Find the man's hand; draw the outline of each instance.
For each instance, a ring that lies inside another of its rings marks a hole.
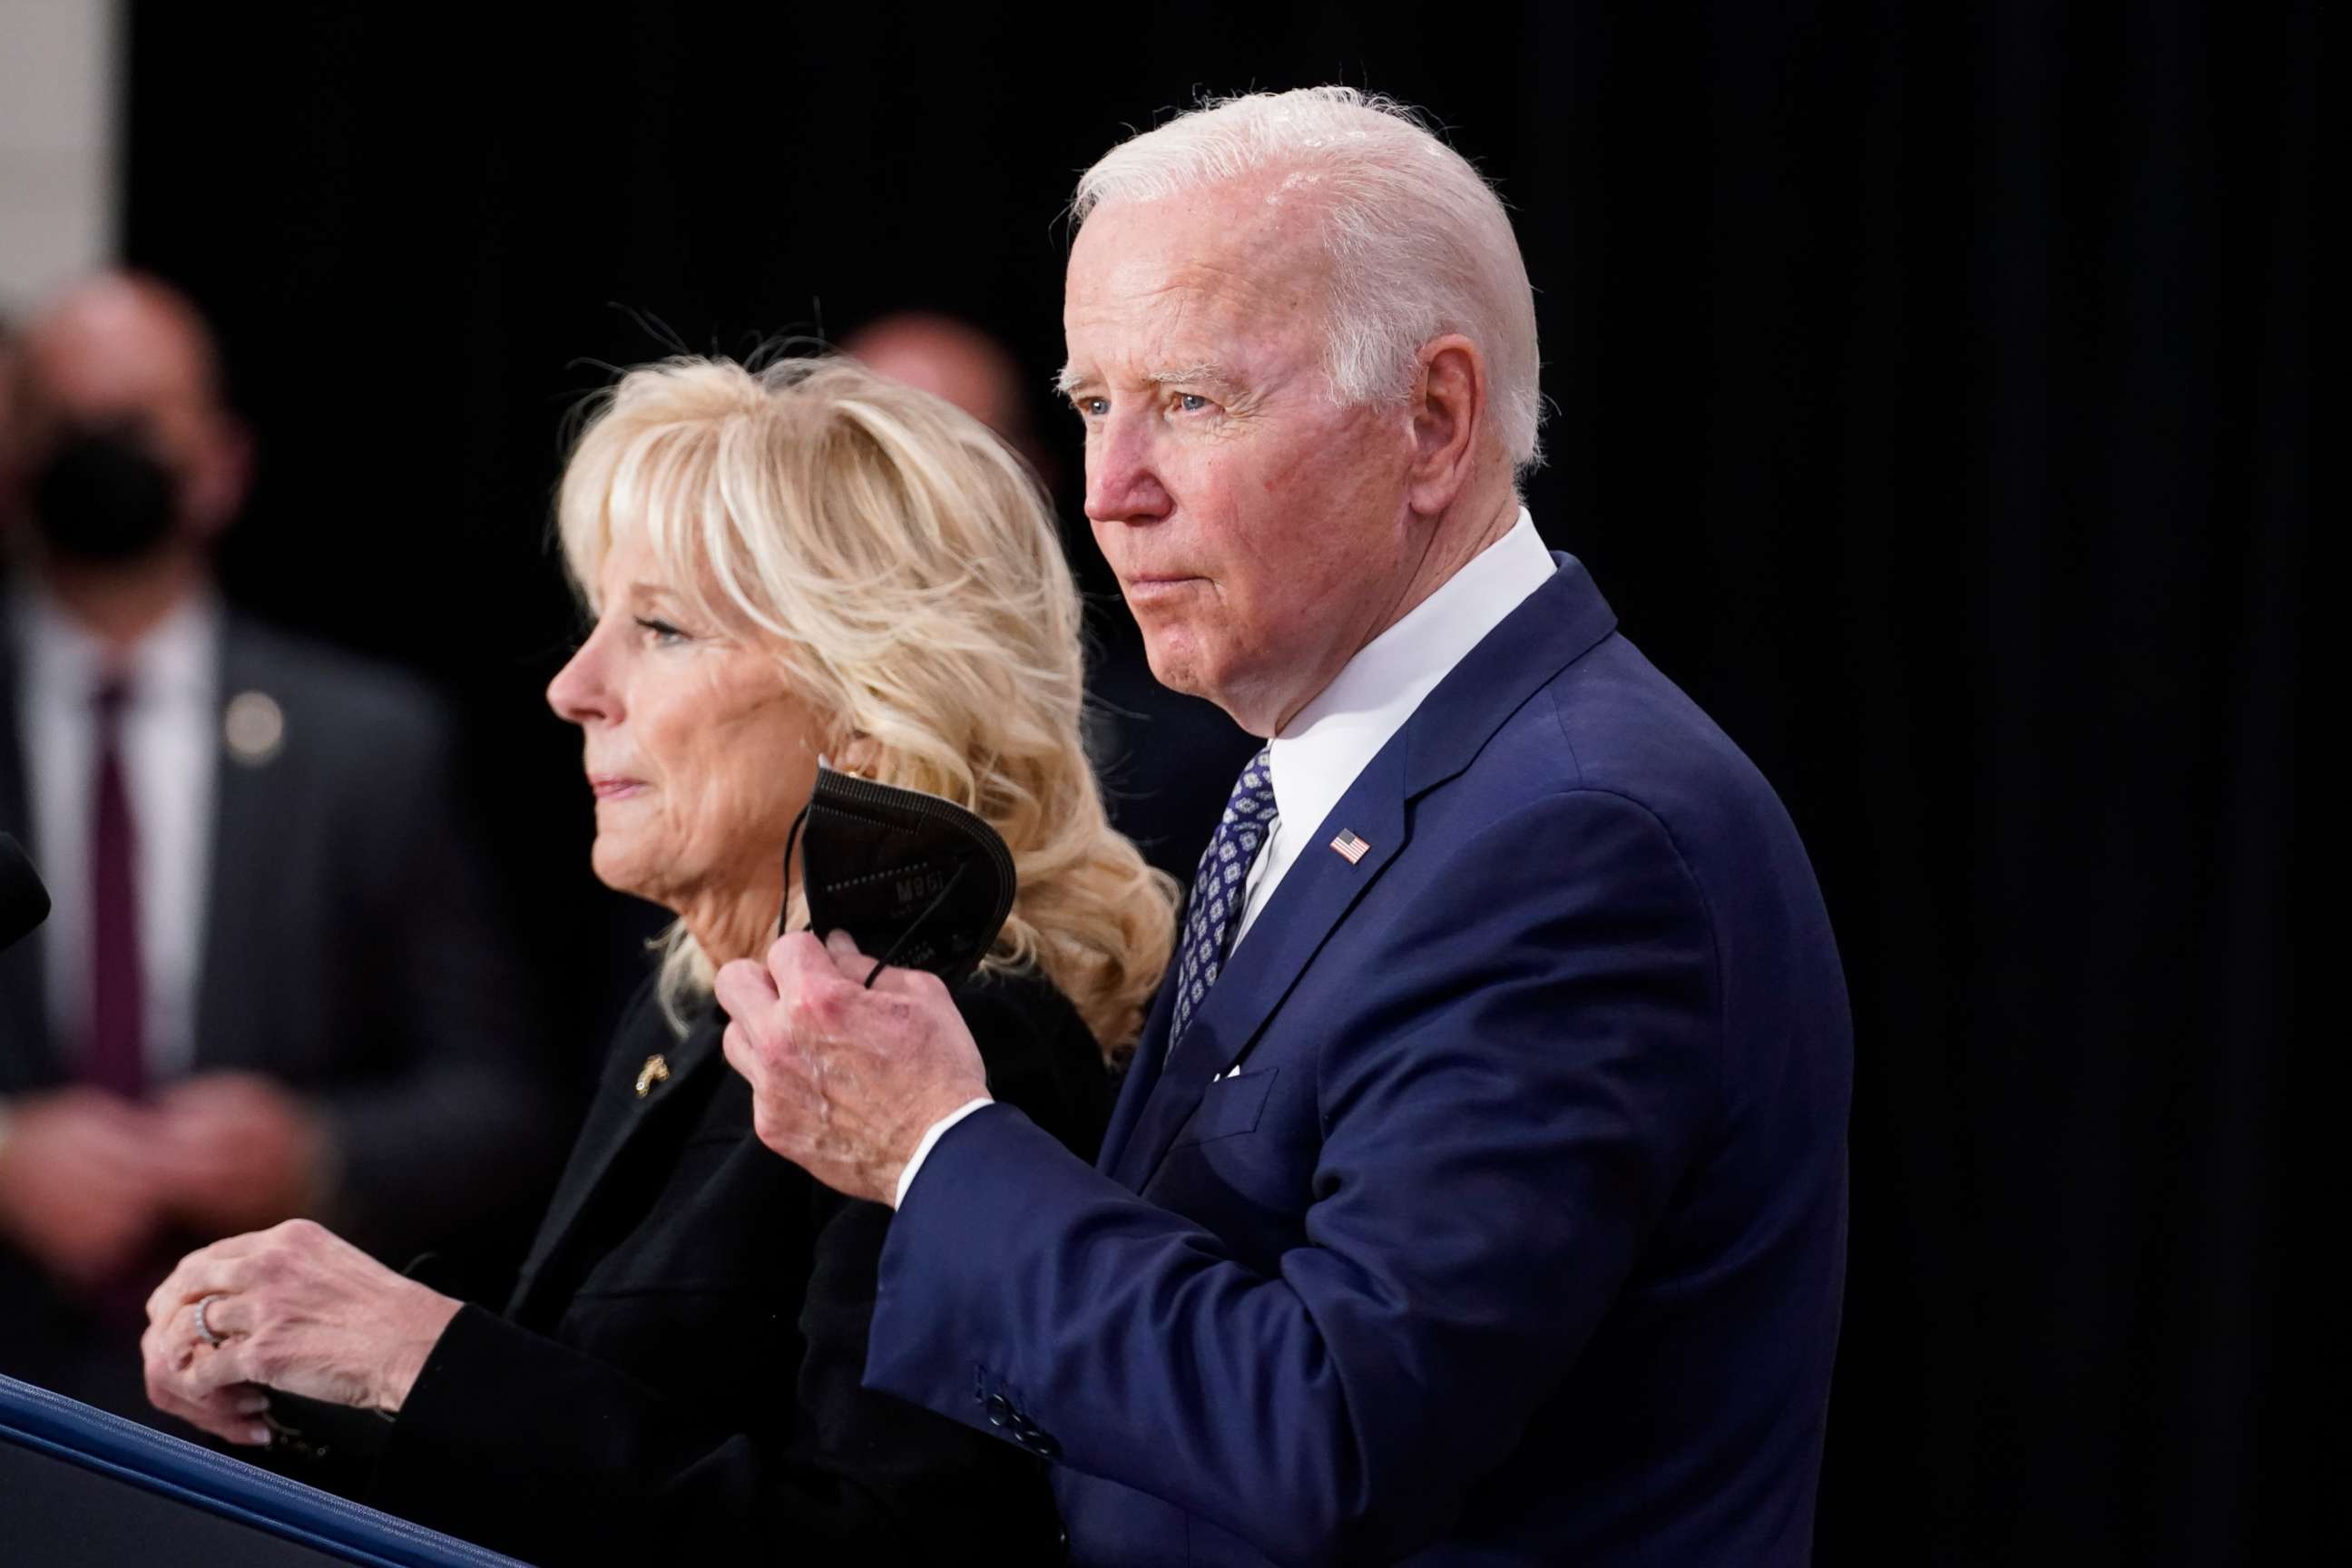
[[[752,1087],[755,1132],[765,1145],[849,1196],[894,1205],[898,1175],[931,1123],[987,1093],[986,1075],[977,1049],[943,982],[925,972],[887,969],[869,991],[863,984],[874,963],[841,931],[822,944],[805,931],[786,935],[771,947],[765,969],[751,961],[732,962],[718,973],[715,994],[731,1019],[723,1037],[727,1058]]]
[[[247,1073],[215,1072],[187,1079],[163,1090],[155,1104],[152,1161],[173,1216],[201,1235],[219,1235],[255,1230],[313,1210],[322,1201],[329,1139],[318,1113],[265,1077]]]
[[[151,1154],[152,1123],[148,1110],[102,1090],[77,1086],[10,1101],[8,1136],[0,1150],[0,1233],[5,1233],[67,1286],[86,1290],[104,1284],[132,1262],[159,1228],[158,1189]]]
[[[268,1443],[260,1389],[273,1388],[355,1408],[398,1412],[460,1303],[398,1274],[312,1222],[294,1219],[261,1233],[232,1237],[188,1255],[148,1300],[149,1327],[141,1340],[149,1398],[159,1408],[234,1443]],[[208,1342],[195,1320],[197,1303],[205,1303],[204,1325],[220,1342]]]

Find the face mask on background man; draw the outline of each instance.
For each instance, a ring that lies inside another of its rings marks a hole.
[[[31,478],[31,520],[38,533],[59,556],[91,564],[124,563],[149,553],[167,537],[173,524],[175,500],[173,480],[168,470],[128,434],[97,428],[70,432]]]

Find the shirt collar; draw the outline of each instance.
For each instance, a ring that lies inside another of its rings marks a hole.
[[[1327,687],[1292,719],[1269,747],[1269,769],[1278,816],[1297,831],[1310,831],[1335,807],[1350,784],[1447,673],[1557,569],[1524,506],[1513,527],[1354,656]]]
[[[134,677],[142,689],[175,703],[208,699],[217,684],[221,614],[218,599],[208,590],[193,595],[139,642],[133,655]]]
[[[207,702],[215,685],[222,613],[217,596],[208,588],[191,595],[134,645],[122,672],[129,677],[133,704]],[[103,643],[37,584],[28,581],[17,584],[11,619],[30,689],[48,692],[69,703],[93,698],[108,662]]]

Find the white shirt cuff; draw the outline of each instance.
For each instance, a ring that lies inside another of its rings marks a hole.
[[[928,1128],[898,1178],[893,1204],[894,1209],[902,1206],[917,1173],[940,1138],[961,1121],[977,1110],[994,1102],[988,1097],[980,1097],[971,1100],[937,1121]]]

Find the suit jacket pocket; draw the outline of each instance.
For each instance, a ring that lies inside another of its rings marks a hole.
[[[1213,1081],[1207,1088],[1196,1110],[1170,1147],[1180,1148],[1255,1131],[1278,1068],[1270,1068]]]

